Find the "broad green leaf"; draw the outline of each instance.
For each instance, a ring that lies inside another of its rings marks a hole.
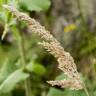
[[[32,62],[28,64],[27,67],[26,67],[29,72],[33,72],[39,75],[41,75],[45,74],[46,70],[44,66],[38,63],[36,63]]]
[[[64,92],[58,89],[54,88],[50,88],[49,92],[48,92],[47,96],[64,96]]]
[[[14,63],[13,65],[12,61],[11,63],[8,58],[7,58],[2,65],[0,69],[0,83],[6,79],[10,73],[12,73],[15,69],[16,71],[16,67]]]
[[[21,70],[17,70],[10,75],[8,77],[0,86],[0,93],[7,93],[13,90],[17,83],[21,82],[21,81],[26,79],[27,77],[28,79],[29,74],[25,73]]]
[[[21,7],[26,9],[30,11],[45,11],[49,8],[50,4],[50,1],[48,0],[20,0],[19,4],[20,2],[19,6],[20,4]]]
[[[67,76],[63,74],[62,74],[58,76],[57,75],[56,80],[60,80],[67,79]]]

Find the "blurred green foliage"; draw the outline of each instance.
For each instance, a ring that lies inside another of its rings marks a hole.
[[[50,4],[50,1],[48,0],[44,1],[46,0],[26,0],[28,1],[24,0],[20,0],[19,5],[20,3],[20,7],[26,9],[24,10],[33,11],[45,11],[49,8]],[[42,2],[43,2],[43,3],[42,4]]]
[[[2,34],[4,36],[3,40],[0,40],[0,96],[23,96],[25,95],[25,91],[23,82],[28,78],[30,78],[31,84],[30,84],[33,96],[86,96],[86,95],[83,90],[79,90],[79,91],[65,89],[57,88],[49,88],[48,84],[45,82],[50,79],[54,79],[59,72],[57,72],[57,67],[55,63],[57,63],[52,56],[45,52],[42,48],[37,45],[37,42],[41,40],[34,34],[31,33],[27,31],[27,27],[25,23],[26,22],[20,22],[15,18],[7,11],[2,8],[3,3],[4,4],[9,4],[28,14],[34,15],[34,12],[42,12],[40,11],[47,12],[51,4],[50,0],[0,0],[0,38],[2,38]],[[83,77],[89,91],[90,95],[91,96],[96,96],[96,76],[95,78],[96,72],[96,59],[95,61],[96,55],[96,33],[89,30],[89,27],[85,21],[84,23],[82,19],[80,16],[76,22],[80,21],[80,25],[76,29],[77,33],[74,33],[79,36],[77,38],[75,42],[74,37],[73,35],[73,41],[68,51],[70,51],[71,52],[73,57],[74,57],[78,67],[79,71],[83,73],[85,75],[81,77]],[[21,39],[20,35],[22,32],[23,37],[25,50],[26,58],[26,67],[24,71],[22,67],[19,46],[19,40]],[[54,21],[54,18],[50,16],[46,18],[46,22]],[[55,79],[60,80],[66,78],[65,76],[61,74]],[[90,66],[86,63],[90,63],[91,65]],[[71,32],[67,33],[65,34],[71,34],[69,33]],[[51,28],[51,23],[50,26]],[[84,57],[84,62],[83,60]]]
[[[29,74],[25,73],[21,70],[16,70],[16,71],[9,75],[0,86],[0,92],[3,93],[8,93],[12,90],[13,90],[17,83],[21,81],[26,79],[27,77],[28,79]]]
[[[40,58],[38,54],[41,54],[43,57],[43,54],[44,52],[41,53],[42,49],[37,46],[36,42],[39,40],[37,36],[34,36],[34,33],[31,37],[29,34],[27,30],[25,30],[27,27],[25,23],[23,22],[17,22],[17,20],[7,11],[3,9],[2,5],[5,4],[9,4],[16,7],[17,8],[19,8],[19,10],[25,10],[25,7],[27,13],[30,11],[46,11],[50,5],[50,1],[48,0],[41,0],[46,3],[41,3],[40,0],[32,0],[32,3],[31,0],[24,1],[22,0],[0,0],[0,24],[2,27],[0,28],[3,28],[3,31],[0,32],[0,36],[2,39],[2,41],[0,43],[0,96],[12,96],[17,89],[22,88],[20,89],[24,91],[23,92],[24,94],[25,92],[24,85],[22,81],[27,80],[25,79],[29,78],[29,74],[31,74],[30,77],[32,74],[32,78],[31,82],[33,83],[37,82],[37,85],[39,86],[35,86],[35,84],[31,84],[34,85],[32,89],[33,89],[33,95],[38,94],[39,89],[36,93],[35,91],[39,88],[42,89],[42,88],[44,84],[43,82],[40,82],[42,78],[45,74],[47,71],[45,67],[39,62],[40,60],[37,61],[37,59],[41,59]],[[20,57],[19,44],[21,36],[20,38],[20,36],[21,32],[24,36],[24,42],[25,52],[27,60],[26,63],[27,63],[25,67],[25,71],[23,70]],[[28,34],[29,36],[25,37],[27,36],[24,34]],[[19,92],[19,90],[17,93],[18,96]],[[20,94],[22,93],[21,90]],[[6,37],[10,36],[9,37],[9,38]],[[3,39],[2,37],[3,34]],[[39,48],[40,50],[37,49]],[[42,86],[40,86],[41,84]],[[23,96],[23,94],[21,95]],[[8,30],[5,30],[6,29]],[[25,31],[22,31],[23,30]],[[31,80],[31,77],[30,78]],[[21,87],[18,87],[19,86]]]

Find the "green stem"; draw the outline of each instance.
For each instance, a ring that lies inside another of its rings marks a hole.
[[[88,91],[86,87],[84,82],[82,82],[82,86],[84,87],[84,90],[86,94],[86,96],[90,96]]]
[[[30,84],[31,86],[30,82],[30,78],[26,79],[28,80],[25,80],[24,84],[25,83],[26,96],[32,96],[31,88]]]
[[[8,29],[8,24],[6,22],[4,29],[1,39],[2,41],[7,33]]]
[[[85,86],[84,90],[87,96],[90,96],[86,87]]]
[[[24,41],[23,43],[24,39],[23,41],[23,36],[20,32],[19,42],[18,40],[19,44],[19,50],[21,58],[22,68],[25,69],[26,63],[26,58],[25,54]]]
[[[24,40],[23,35],[24,34],[20,33],[20,37],[18,43],[19,41],[19,45],[17,46],[19,46],[19,50],[21,58],[21,63],[22,61],[21,65],[22,63],[22,69],[25,70],[26,62],[26,58],[24,44]],[[24,81],[25,88],[26,94],[26,96],[32,96],[30,84],[30,78],[28,78],[28,79]]]

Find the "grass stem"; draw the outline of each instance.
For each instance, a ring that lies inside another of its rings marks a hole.
[[[23,35],[24,34],[20,33],[20,37],[18,43],[19,41],[19,45],[17,46],[19,46],[19,50],[21,58],[22,69],[25,69],[26,63],[26,58],[24,44],[24,40]],[[32,96],[32,94],[30,84],[30,78],[26,79],[24,82],[25,88],[26,96]]]

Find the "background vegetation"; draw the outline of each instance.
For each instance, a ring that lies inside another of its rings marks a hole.
[[[66,51],[70,52],[74,59],[77,65],[78,70],[86,83],[86,86],[90,95],[91,96],[96,96],[96,42],[96,31],[95,33],[96,25],[96,21],[95,23],[96,16],[95,9],[96,0],[0,0],[0,54],[0,96],[25,96],[25,86],[24,82],[29,76],[29,82],[27,82],[29,85],[29,89],[27,88],[30,94],[27,96],[86,96],[86,95],[83,90],[75,91],[77,90],[62,89],[56,86],[57,87],[52,87],[47,84],[46,81],[56,79],[63,79],[64,75],[62,73],[57,67],[58,64],[55,58],[48,53],[41,47],[37,45],[37,42],[41,39],[36,35],[28,31],[28,29],[25,23],[24,22],[20,22],[13,17],[12,14],[5,10],[2,6],[4,4],[9,4],[14,6],[20,10],[20,11],[24,12],[30,16],[30,17],[34,18],[47,28],[46,29],[50,30],[54,36],[59,41]],[[25,66],[26,68],[25,72],[21,71]],[[24,62],[28,63],[24,66],[23,64]]]

